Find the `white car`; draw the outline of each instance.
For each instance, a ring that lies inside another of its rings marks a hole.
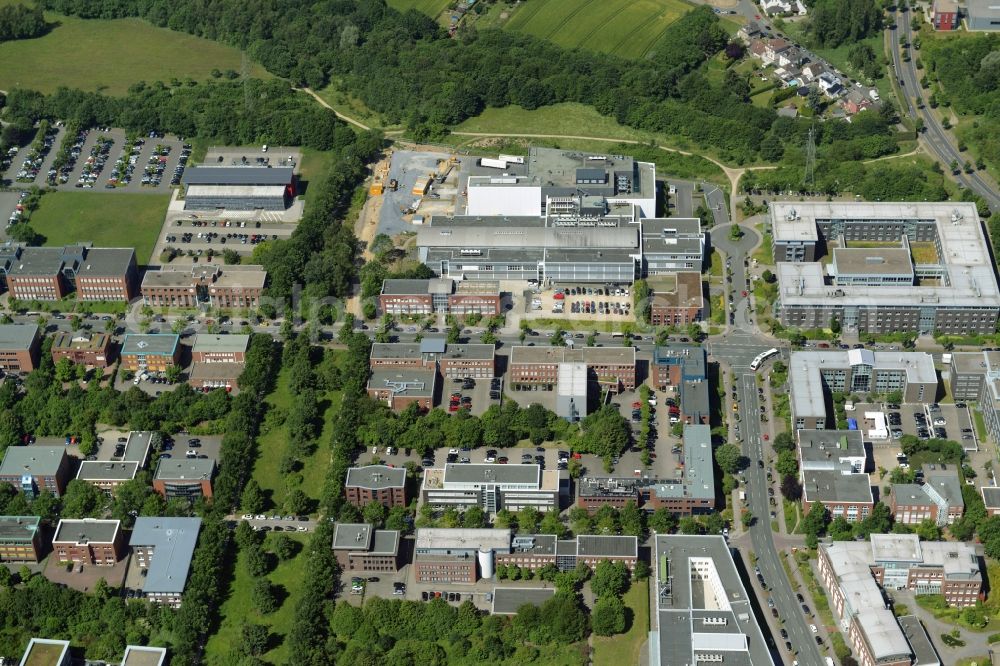
[[[242,515],[242,520],[251,520],[254,518],[253,514],[246,514]]]
[[[938,426],[943,426],[947,424],[946,420],[943,418],[938,418],[933,421],[933,425]]]
[[[297,526],[297,531],[302,532],[308,531],[306,530],[308,529],[304,526]]]
[[[267,518],[267,516],[263,514],[259,514],[253,517],[256,520],[266,520]]]
[[[460,451],[458,449],[452,448],[449,451],[449,455],[459,455]]]
[[[816,625],[814,624],[810,624],[810,628],[813,634],[818,633],[818,629]]]
[[[484,460],[485,463],[495,463],[497,459],[493,456],[486,456]]]
[[[373,446],[372,450],[372,454],[375,455],[378,453],[378,448],[377,446]]]

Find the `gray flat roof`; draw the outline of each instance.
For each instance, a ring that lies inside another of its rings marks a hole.
[[[371,546],[374,532],[372,524],[362,523],[338,523],[335,525],[332,545],[332,549],[337,550],[368,551]]]
[[[925,629],[918,618],[912,615],[898,617],[898,621],[915,657],[913,666],[940,666],[941,661]]]
[[[128,645],[126,647],[121,666],[162,666],[166,656],[166,648],[160,647],[155,647]]]
[[[244,363],[234,362],[198,362],[192,364],[189,373],[189,380],[213,380],[236,379],[241,375],[245,368]]]
[[[98,461],[82,461],[76,478],[86,481],[126,481],[135,478],[140,465],[136,462]]]
[[[62,269],[64,262],[64,248],[26,247],[21,251],[21,256],[13,261],[8,270],[8,275],[23,276],[54,276]]]
[[[172,356],[179,341],[179,336],[175,334],[126,334],[122,345],[121,354],[158,355]]]
[[[845,248],[833,248],[833,260],[837,275],[845,274],[858,275],[911,275],[913,271],[912,261],[908,250],[901,248],[866,248],[849,247]]]
[[[429,280],[425,279],[384,279],[381,293],[384,295],[425,295],[429,294],[428,286]]]
[[[541,467],[536,464],[472,464],[450,463],[445,465],[444,472],[444,483],[473,483],[482,482],[516,484],[539,484],[541,479]]]
[[[386,367],[388,368],[377,368],[372,371],[368,384],[368,389],[392,389],[395,395],[410,397],[433,397],[437,373],[434,369]]]
[[[520,607],[526,604],[540,606],[555,595],[556,591],[554,588],[540,588],[504,587],[494,586],[493,591],[492,614],[514,615]]]
[[[39,329],[38,325],[34,324],[6,324],[0,326],[0,349],[7,350],[25,350],[29,349],[37,334]]]
[[[801,429],[796,432],[798,441],[800,457],[804,467],[810,467],[809,463],[830,463],[830,469],[836,468],[836,464],[840,459],[866,457],[866,453],[861,430],[823,430]]]
[[[91,248],[86,251],[86,256],[78,271],[78,277],[121,277],[125,275],[131,265],[135,264],[135,248]]]
[[[956,372],[966,374],[984,374],[989,368],[988,356],[993,355],[1000,362],[1000,353],[994,352],[974,351],[976,352],[953,352],[951,364]]]
[[[421,343],[411,343],[407,342],[393,343],[376,343],[372,343],[370,358],[375,359],[421,359]]]
[[[635,365],[635,347],[580,347],[524,346],[514,345],[510,351],[510,364],[555,364],[571,362],[583,362],[589,365],[618,364]]]
[[[292,167],[261,167],[255,166],[239,167],[193,166],[186,169],[183,179],[185,185],[286,185],[292,182],[294,171]]]
[[[127,438],[126,446],[123,458],[124,461],[137,462],[141,465],[145,464],[148,458],[150,449],[154,441],[160,442],[160,434],[154,431],[130,431]]]
[[[53,543],[60,542],[76,543],[80,544],[89,543],[112,543],[120,530],[120,520],[103,520],[88,518],[79,520],[61,519],[58,524],[53,539]]]
[[[389,467],[385,465],[370,465],[359,467],[351,467],[347,471],[345,486],[378,489],[404,487],[406,478],[406,469],[399,467]]]
[[[722,652],[725,656],[725,663],[740,666],[760,666],[774,664],[766,644],[749,596],[736,568],[732,554],[722,536],[657,535],[654,540],[655,596],[658,616],[657,631],[651,635],[651,666],[670,666],[698,663],[702,657]],[[691,560],[697,560],[698,576],[693,575],[696,564]],[[716,596],[719,591],[725,592],[723,598]],[[701,578],[707,573],[711,577],[705,581]],[[706,573],[706,560],[710,566]]]
[[[249,264],[220,266],[208,264],[199,264],[192,267],[176,267],[166,266],[159,269],[145,271],[142,281],[142,287],[181,288],[189,288],[198,282],[208,282],[213,287],[263,288],[267,274],[262,266]]]
[[[986,20],[992,19],[995,20],[1000,20],[1000,4],[994,0],[966,0],[967,13],[971,17]]]
[[[686,424],[683,429],[684,457],[685,461],[684,476],[684,486],[688,496],[700,499],[713,499],[715,495],[711,433],[710,426],[703,424]]]
[[[137,517],[130,540],[130,546],[154,546],[153,556],[148,564],[147,575],[142,589],[147,593],[182,593],[185,586],[201,523],[201,518],[171,517]]]
[[[961,485],[958,474],[957,467],[953,467],[949,469],[935,469],[937,470],[924,469],[925,477],[925,484],[934,488],[947,502],[951,506],[964,506],[964,500],[961,490]]]
[[[0,542],[21,541],[30,541],[39,527],[41,518],[37,516],[0,516]]]
[[[418,230],[416,243],[419,247],[468,249],[493,248],[565,250],[584,249],[592,251],[610,249],[635,251],[639,246],[638,227],[523,227],[501,226],[495,227],[478,225],[462,226],[440,222],[435,218],[433,225]]]
[[[521,553],[530,553],[538,555],[553,555],[556,551],[556,544],[557,540],[555,535],[541,534],[518,534],[514,536],[514,542],[518,542],[519,545],[515,547],[512,542],[512,552]],[[527,546],[527,539],[531,539],[531,547]]]
[[[904,484],[892,484],[891,488],[893,497],[895,502],[900,505],[929,504],[934,502],[926,493],[923,486],[919,484],[914,484],[906,483]]]
[[[65,660],[71,662],[68,652],[70,647],[70,641],[38,638],[31,638],[27,647],[20,661],[18,666],[62,666]]]
[[[467,528],[452,529],[446,528],[417,528],[415,546],[417,550],[480,549],[487,549],[502,550],[508,553],[511,543],[511,529]]]
[[[869,476],[863,473],[855,474],[843,474],[839,471],[823,470],[802,470],[804,498],[810,502],[843,502],[874,503]]]
[[[371,550],[371,554],[392,555],[397,554],[399,548],[400,532],[395,530],[375,530]]]
[[[1000,508],[1000,487],[982,486],[981,491],[984,501],[985,506],[988,508]]]
[[[0,476],[20,476],[26,474],[43,477],[55,475],[66,455],[65,446],[53,446],[39,445],[19,446],[15,445],[7,447],[0,468]]]
[[[192,352],[213,353],[232,353],[245,352],[249,345],[250,336],[246,334],[230,334],[224,335],[202,334],[197,334],[192,347]]]
[[[52,349],[56,350],[67,349],[86,351],[88,350],[97,351],[104,349],[108,344],[110,340],[109,334],[96,332],[84,331],[69,332],[67,331],[58,331],[53,336]]]
[[[211,458],[204,459],[198,458],[171,458],[167,459],[160,457],[154,476],[154,480],[181,481],[198,481],[210,479],[215,469],[215,461]]]
[[[592,535],[578,535],[576,539],[577,543],[577,557],[638,557],[638,545],[637,538],[632,536]]]

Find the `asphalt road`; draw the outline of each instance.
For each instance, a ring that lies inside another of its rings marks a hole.
[[[690,181],[676,180],[670,180],[667,185],[675,187],[675,193],[670,196],[670,202],[673,207],[672,215],[675,217],[686,218],[693,217],[694,213],[693,197],[694,191],[694,183]]]
[[[910,24],[911,13],[905,10],[896,12],[895,29],[889,29],[893,59],[893,68],[902,84],[903,94],[908,115],[923,120],[925,129],[923,139],[939,158],[943,164],[943,168],[948,169],[952,161],[957,161],[961,166],[970,159],[968,155],[961,155],[951,138],[928,108],[921,103],[917,104],[914,100],[922,101],[921,91],[914,57],[908,62],[903,62],[900,49],[900,39],[912,44],[913,35]],[[978,171],[968,175],[963,172],[954,176],[958,182],[983,197],[993,211],[1000,211],[1000,196]]]

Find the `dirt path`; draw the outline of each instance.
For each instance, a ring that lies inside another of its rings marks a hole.
[[[868,164],[882,161],[902,158],[914,156],[926,153],[921,143],[916,148],[908,153],[889,155],[863,161],[862,164]]]
[[[302,88],[294,88],[306,93],[312,97],[322,106],[334,112],[337,116],[339,118],[363,130],[367,131],[371,129],[370,127],[353,118],[352,118],[341,113],[331,106],[314,91],[311,88],[306,87]]]

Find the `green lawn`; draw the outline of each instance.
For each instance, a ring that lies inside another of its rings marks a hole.
[[[569,135],[645,141],[650,139],[653,135],[620,124],[613,119],[598,113],[593,107],[577,103],[561,103],[530,110],[514,105],[498,108],[492,107],[485,109],[480,115],[468,119],[452,129],[457,132],[500,133],[520,133]]]
[[[385,129],[399,129],[403,126],[399,124],[386,127],[381,116],[375,111],[371,109],[362,101],[348,92],[340,90],[336,81],[332,81],[330,85],[316,92],[323,100],[337,111],[370,127],[379,127]],[[360,129],[352,124],[351,128]]]
[[[430,17],[435,18],[448,7],[454,3],[450,0],[388,0],[388,4],[392,7],[400,11],[405,11],[410,9],[414,9]]]
[[[258,455],[254,469],[253,476],[275,504],[280,507],[288,491],[298,488],[311,498],[317,501],[321,495],[330,454],[327,444],[330,439],[333,420],[342,395],[337,392],[331,392],[324,396],[321,407],[325,407],[324,424],[316,449],[297,474],[286,477],[279,472],[279,464],[284,453],[287,441],[287,431],[283,424],[258,437]],[[288,410],[291,400],[288,384],[288,372],[282,369],[277,378],[275,389],[266,399],[269,406],[279,410]]]
[[[638,664],[642,662],[640,655],[648,637],[649,627],[649,580],[639,583],[634,583],[623,598],[625,605],[632,613],[631,625],[625,633],[611,637],[593,636],[593,666],[616,666],[620,664]]]
[[[31,214],[30,226],[46,238],[45,246],[57,246],[90,240],[97,247],[135,247],[137,264],[144,265],[148,262],[163,222],[169,200],[169,195],[84,192],[59,192],[45,193],[37,210]]]
[[[615,54],[626,58],[640,58],[647,54],[661,38],[666,28],[690,9],[691,5],[681,0],[533,0],[522,4],[507,23],[505,28],[530,34],[568,48],[581,48]]]
[[[227,655],[239,645],[240,626],[247,621],[267,626],[270,631],[279,636],[276,647],[263,655],[264,661],[271,664],[286,664],[289,652],[282,641],[291,628],[294,618],[295,602],[305,578],[306,559],[300,552],[296,557],[281,563],[268,576],[272,583],[284,588],[286,596],[280,608],[270,615],[261,615],[254,610],[251,600],[251,591],[253,580],[247,571],[242,552],[238,557],[229,595],[220,608],[221,623],[219,629],[209,640],[205,649],[207,663],[214,664],[226,663]],[[283,533],[306,545],[308,534]],[[273,536],[268,534],[265,550]]]
[[[49,93],[62,86],[115,95],[124,95],[129,86],[139,81],[168,81],[172,78],[210,79],[212,69],[241,71],[241,54],[239,50],[197,37],[153,26],[139,19],[105,20],[86,20],[47,13],[47,18],[59,25],[41,38],[0,43],[0,89],[9,90],[15,87],[29,88]],[[262,78],[271,76],[261,67],[255,64],[250,67],[250,75]]]

